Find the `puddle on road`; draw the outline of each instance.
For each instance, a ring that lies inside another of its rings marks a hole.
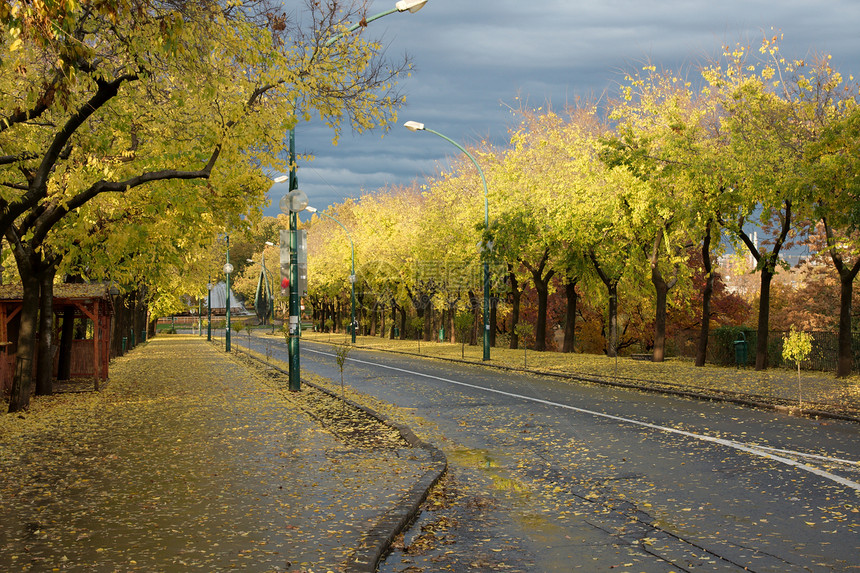
[[[514,461],[509,457],[495,455],[486,450],[464,448],[446,452],[450,464],[481,470],[490,479],[494,489],[509,496],[514,497],[523,502],[527,501],[531,496],[533,488],[510,475],[506,468],[514,466]]]
[[[446,450],[450,473],[446,480],[446,502],[430,504],[419,516],[412,528],[380,567],[380,573],[426,572],[439,570],[538,571],[607,570],[629,564],[649,573],[666,573],[669,565],[644,554],[638,542],[625,539],[617,529],[625,522],[602,506],[598,507],[542,480],[539,474],[522,476],[523,462],[516,452],[455,447]]]

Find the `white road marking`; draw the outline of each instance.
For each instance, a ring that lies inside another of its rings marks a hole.
[[[451,379],[348,357],[349,361],[373,366],[411,375],[418,376],[468,388],[578,412],[686,437],[702,441],[721,445],[769,459],[806,471],[847,487],[860,493],[860,484],[818,468],[770,452],[820,459],[828,461],[860,465],[860,462],[828,457],[741,443],[736,441],[704,435],[614,415],[604,413],[546,400],[481,386]],[[331,354],[306,348],[306,351],[327,356],[335,357]]]

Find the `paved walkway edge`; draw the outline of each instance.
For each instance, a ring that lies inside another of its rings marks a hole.
[[[344,570],[348,573],[374,573],[383,557],[388,553],[395,537],[408,528],[418,515],[420,508],[434,485],[440,480],[447,470],[448,465],[446,456],[440,449],[419,439],[410,428],[393,422],[371,409],[347,399],[316,384],[306,381],[302,382],[365,412],[382,423],[398,431],[411,447],[423,449],[430,454],[433,467],[425,472],[392,509],[385,513],[371,530],[364,534],[359,547],[347,559]],[[254,352],[237,346],[233,349],[259,361],[263,360]],[[268,365],[284,374],[289,373],[273,365]]]
[[[846,414],[773,403],[762,400],[755,400],[755,396],[731,393],[724,391],[717,391],[713,394],[649,385],[648,381],[634,382],[624,382],[591,376],[513,367],[453,358],[416,354],[394,350],[363,346],[355,343],[354,348],[371,351],[385,352],[407,356],[465,364],[514,372],[518,372],[586,382],[608,386],[665,394],[700,400],[731,403],[744,406],[765,409],[787,413],[791,415],[839,420],[860,423],[860,416]],[[333,345],[337,343],[313,340],[314,343]]]

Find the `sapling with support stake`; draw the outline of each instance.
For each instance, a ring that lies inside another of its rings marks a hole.
[[[813,339],[812,335],[808,333],[797,331],[792,324],[790,332],[783,338],[783,349],[782,353],[783,357],[786,361],[792,361],[796,363],[797,367],[798,396],[799,408],[803,409],[802,400],[800,370],[802,361],[806,359],[811,352]]]
[[[335,346],[336,359],[340,372],[342,396],[342,405],[345,409],[345,390],[343,373],[344,371],[344,366],[349,354],[351,347],[348,343],[343,343]]]
[[[532,324],[523,321],[517,323],[515,327],[515,331],[517,335],[523,344],[524,356],[524,368],[527,368],[527,343],[525,338],[531,335],[534,329]]]

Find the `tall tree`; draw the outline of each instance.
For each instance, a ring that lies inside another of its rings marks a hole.
[[[821,139],[809,148],[807,155],[813,166],[814,178],[814,188],[819,191],[816,200],[816,214],[820,219],[825,238],[824,250],[829,254],[839,278],[840,290],[837,363],[836,376],[843,377],[850,375],[853,369],[852,335],[852,314],[853,286],[860,268],[860,194],[860,173],[858,163],[860,156],[860,112],[853,98],[845,98],[833,108],[834,116]]]
[[[604,140],[606,148],[601,156],[610,166],[624,166],[648,185],[642,188],[644,193],[631,196],[631,223],[641,227],[636,233],[642,237],[641,249],[648,262],[650,278],[655,294],[655,324],[653,360],[658,362],[664,359],[668,294],[688,268],[686,259],[687,245],[702,234],[701,225],[712,219],[713,204],[700,189],[712,185],[713,178],[702,174],[703,137],[707,137],[706,124],[712,113],[709,99],[695,93],[683,74],[676,74],[670,71],[658,72],[654,66],[647,65],[639,72],[629,74],[622,89],[623,98],[615,104],[611,116],[618,123],[613,133]]]
[[[750,55],[749,50],[739,47],[724,52],[725,63],[709,67],[704,74],[725,112],[729,140],[724,164],[726,185],[739,191],[734,213],[726,222],[757,263],[760,274],[760,300],[757,330],[756,370],[766,369],[768,365],[770,291],[773,277],[785,264],[781,257],[782,250],[789,246],[797,227],[797,222],[811,215],[808,208],[813,200],[809,171],[804,160],[805,148],[822,135],[831,99],[829,93],[813,80],[823,70],[802,60],[788,60],[780,55],[778,36],[764,39],[757,58]],[[752,236],[753,224],[764,230],[765,239],[757,243]]]
[[[284,130],[315,108],[335,127],[347,122],[359,130],[383,125],[400,101],[392,85],[402,66],[389,71],[376,56],[382,47],[353,35],[335,47],[326,47],[326,38],[343,31],[345,22],[362,17],[365,3],[310,3],[312,29],[305,31],[283,13],[263,2],[249,1],[226,4],[195,2],[178,5],[142,1],[62,9],[62,25],[47,42],[45,29],[0,40],[0,124],[0,232],[10,240],[23,282],[34,269],[33,258],[52,231],[70,213],[105,193],[123,194],[162,180],[190,181],[182,200],[189,208],[216,209],[247,186],[219,187],[242,179],[254,181],[247,205],[263,201],[261,168],[285,168],[277,153]],[[10,411],[22,409],[28,404],[31,381],[27,366],[33,355],[31,331],[35,331],[39,291],[37,286],[26,299],[22,327]],[[29,26],[14,19],[3,21],[11,26]]]

